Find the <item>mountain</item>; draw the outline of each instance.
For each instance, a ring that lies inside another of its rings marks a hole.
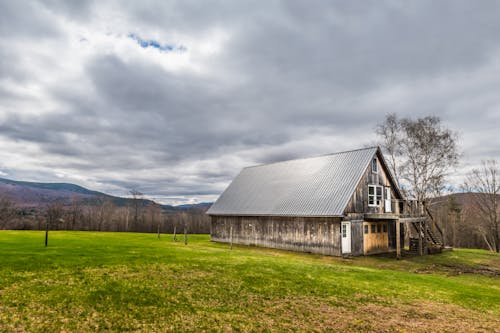
[[[201,202],[203,203],[189,204],[185,204],[174,206],[175,209],[182,209],[180,210],[189,209],[198,209],[206,211],[207,210],[211,207],[213,203],[211,202]]]
[[[110,200],[118,206],[124,206],[132,203],[133,199],[114,196],[85,188],[81,186],[69,183],[43,183],[37,182],[19,181],[2,178],[0,178],[0,195],[4,195],[8,196],[10,200],[14,201],[18,207],[40,207],[52,202],[59,201],[65,204],[70,204],[72,200],[78,200],[90,205],[94,204],[102,200]],[[210,203],[202,203],[202,204],[174,206],[168,205],[162,205],[163,209],[171,211],[182,210],[186,210],[192,208],[198,208],[203,209]],[[141,199],[143,205],[147,205],[154,202],[147,199]]]

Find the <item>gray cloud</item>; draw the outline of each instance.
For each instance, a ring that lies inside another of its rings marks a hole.
[[[472,166],[482,158],[500,157],[500,148],[490,138],[495,138],[500,104],[497,92],[500,85],[500,8],[497,2],[404,2],[374,2],[273,1],[260,5],[253,2],[182,1],[68,2],[53,1],[33,2],[4,1],[0,6],[0,136],[10,161],[0,165],[2,171],[17,177],[51,181],[60,178],[126,195],[129,188],[137,188],[153,197],[180,200],[215,198],[243,166],[355,148],[375,141],[373,127],[389,112],[417,116],[431,113],[440,115],[447,125],[461,132],[465,166]],[[156,54],[154,49],[144,50],[128,37],[131,32],[164,43],[185,44],[192,69],[179,67],[170,53]],[[30,161],[18,147],[22,143],[31,149]],[[203,44],[218,44],[215,51],[204,51]],[[221,41],[217,41],[217,33],[224,35]]]
[[[12,37],[26,41],[33,39],[47,38],[57,36],[59,32],[59,28],[50,18],[47,14],[47,10],[37,2],[17,1],[2,1],[0,4],[0,11],[2,19],[0,22],[0,35]]]

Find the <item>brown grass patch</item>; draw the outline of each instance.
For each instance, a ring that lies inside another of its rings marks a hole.
[[[375,332],[495,332],[500,326],[500,319],[491,313],[483,313],[466,309],[455,305],[443,304],[427,301],[421,301],[409,304],[394,304],[388,305],[371,303],[362,305],[345,304],[341,305],[333,300],[327,301],[309,298],[294,298],[268,302],[261,308],[265,310],[254,320],[259,321],[261,330],[278,331],[288,330],[293,331],[304,331]]]

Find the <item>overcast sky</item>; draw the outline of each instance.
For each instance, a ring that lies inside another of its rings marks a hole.
[[[116,195],[125,195],[134,188],[163,203],[213,201],[244,166],[358,148],[375,143],[374,127],[390,112],[405,116],[439,115],[447,127],[459,131],[462,160],[456,174],[461,174],[484,159],[500,157],[500,1],[489,1],[196,1],[12,1],[0,0],[0,177],[31,181],[70,182]]]

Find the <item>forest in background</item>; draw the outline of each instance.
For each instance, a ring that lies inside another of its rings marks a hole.
[[[23,206],[10,199],[8,193],[1,193],[0,198],[0,229],[23,230],[44,230],[48,223],[51,230],[117,231],[126,232],[143,232],[180,233],[184,232],[206,234],[210,232],[209,218],[205,213],[210,204],[187,206],[180,208],[160,205],[152,201],[139,198],[132,198],[123,205],[119,205],[113,200],[108,197],[98,197],[91,200],[74,197],[68,201],[62,200],[54,200],[43,205],[31,206]]]

